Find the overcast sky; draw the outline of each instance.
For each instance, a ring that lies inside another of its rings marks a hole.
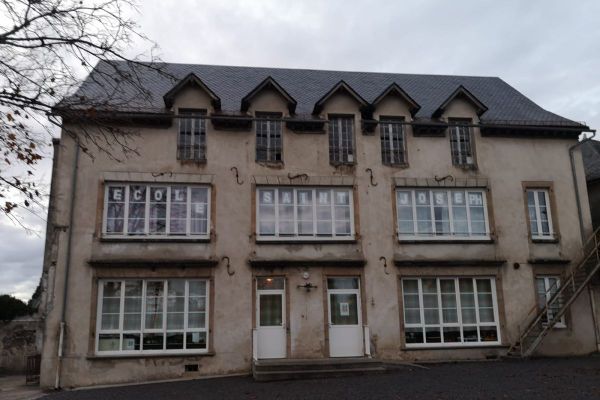
[[[499,76],[546,109],[575,120],[587,122],[592,128],[600,128],[600,1],[499,0],[359,1],[255,0],[241,1],[143,0],[137,16],[142,31],[159,45],[162,59],[170,62],[411,73]],[[30,223],[38,227],[41,236],[29,236],[0,217],[0,293],[10,293],[24,299],[29,298],[39,279],[43,249],[43,221],[30,217]],[[47,181],[50,174],[48,163],[38,168],[40,178]],[[131,50],[132,55],[145,49],[136,43]]]

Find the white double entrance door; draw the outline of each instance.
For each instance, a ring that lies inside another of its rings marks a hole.
[[[328,315],[329,343],[329,351],[330,357],[356,357],[364,355],[364,347],[360,289],[360,281],[358,277],[331,277],[327,279]]]
[[[286,330],[285,279],[282,277],[259,277],[256,281],[257,288],[256,305],[257,355],[259,359],[286,358]]]

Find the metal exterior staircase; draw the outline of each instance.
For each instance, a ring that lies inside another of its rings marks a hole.
[[[547,293],[553,293],[543,308],[538,308],[537,304],[530,311],[523,324],[526,328],[520,332],[519,339],[508,349],[508,356],[530,357],[535,350],[556,324],[561,322],[563,317],[571,305],[600,269],[600,227],[590,236],[583,246],[583,254],[581,258],[570,265],[557,282],[548,289]]]

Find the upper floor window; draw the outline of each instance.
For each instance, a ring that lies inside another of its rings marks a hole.
[[[408,278],[402,279],[405,341],[407,347],[428,347],[487,345],[500,344],[499,321],[495,282],[492,278],[452,277],[438,278]]]
[[[548,305],[548,307],[542,318],[542,323],[548,323],[548,321],[553,320],[562,307],[563,302],[561,297],[549,304],[551,300],[558,291],[560,287],[560,276],[536,276],[536,286],[538,305],[540,310]],[[564,315],[556,323],[555,327],[566,327]]]
[[[316,240],[339,239],[354,239],[354,223],[352,190],[348,188],[263,187],[257,190],[257,235],[259,239]]]
[[[553,239],[554,235],[552,223],[552,219],[550,209],[550,201],[548,189],[526,189],[528,213],[531,237],[533,239]]]
[[[102,355],[115,354],[164,353],[199,353],[206,352],[208,348],[208,300],[209,280],[158,279],[138,280],[99,280],[98,298],[96,352]]]
[[[473,139],[471,129],[469,125],[470,121],[458,120],[450,120],[449,132],[451,149],[451,153],[453,165],[464,167],[471,167],[475,165]]]
[[[168,237],[209,238],[210,219],[209,186],[167,185],[159,183],[147,184],[139,184],[111,183],[106,186],[104,212],[103,235],[113,237],[133,237],[164,238]]]
[[[178,159],[183,160],[206,161],[206,118],[205,120],[206,111],[202,110],[179,110],[179,124],[178,147]]]
[[[490,238],[486,196],[485,191],[480,189],[399,189],[396,192],[398,237],[402,240],[443,240],[447,239],[468,240],[485,240]]]
[[[380,129],[382,160],[383,163],[389,165],[404,165],[407,163],[406,154],[406,146],[403,119],[395,118],[397,119],[381,117],[379,125],[380,125]]]
[[[351,164],[355,162],[354,135],[354,117],[344,117],[336,116],[329,119],[329,149],[330,163],[335,164]]]
[[[257,114],[256,127],[256,161],[274,162],[278,162],[282,161],[282,131],[281,114],[273,114],[262,113]]]

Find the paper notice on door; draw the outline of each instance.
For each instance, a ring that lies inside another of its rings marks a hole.
[[[340,315],[343,316],[350,316],[349,303],[339,303],[340,309]]]

